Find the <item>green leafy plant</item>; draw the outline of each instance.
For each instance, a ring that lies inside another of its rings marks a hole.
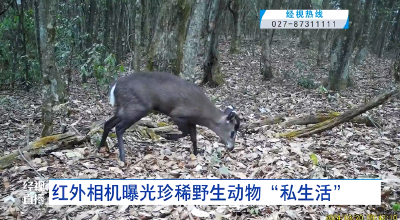
[[[220,155],[221,157],[221,152],[219,148],[217,148],[214,152],[213,150],[211,157],[209,158],[210,160],[210,164],[212,165],[219,164],[221,162]]]
[[[259,209],[257,207],[251,206],[248,208],[249,213],[252,215],[258,216],[259,214]]]
[[[392,204],[392,207],[393,211],[398,212],[400,209],[400,204],[396,202]]]
[[[314,165],[317,166],[318,164],[318,158],[317,157],[313,152],[310,156],[310,158]]]
[[[327,94],[328,92],[328,91],[325,87],[321,85],[319,88],[319,91],[324,94]]]
[[[228,169],[229,168],[224,167],[220,167],[222,168],[219,168],[219,172],[222,174],[227,175],[231,174],[230,173]]]
[[[307,78],[305,77],[303,77],[299,79],[297,83],[300,86],[307,89],[312,89],[316,87],[314,80],[311,79],[307,77]]]
[[[126,71],[122,65],[116,65],[115,55],[111,53],[106,56],[105,59],[102,59],[105,53],[105,47],[101,44],[95,44],[87,51],[88,55],[88,59],[81,67],[81,76],[84,75],[87,77],[94,77],[96,80],[96,84],[97,88],[101,94],[105,94],[108,89],[109,84],[118,76],[118,72]]]

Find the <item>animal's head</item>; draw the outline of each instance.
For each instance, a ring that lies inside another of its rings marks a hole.
[[[240,125],[240,119],[238,115],[237,115],[233,106],[229,106],[224,110],[222,119],[219,122],[218,128],[216,134],[220,137],[221,141],[226,147],[228,150],[232,150],[234,148],[236,136],[238,130]]]

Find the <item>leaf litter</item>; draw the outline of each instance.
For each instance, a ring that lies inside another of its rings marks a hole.
[[[9,219],[191,219],[325,219],[326,214],[369,214],[391,209],[391,203],[399,201],[400,183],[399,177],[400,141],[400,103],[396,98],[363,114],[382,120],[382,130],[348,122],[317,135],[289,140],[278,138],[277,134],[305,127],[291,126],[285,128],[278,124],[259,127],[252,133],[239,132],[236,149],[221,158],[225,151],[214,134],[205,128],[198,127],[198,147],[205,152],[196,156],[190,153],[191,143],[189,138],[173,141],[154,141],[142,140],[133,133],[127,132],[124,137],[127,161],[126,166],[119,166],[117,148],[112,148],[109,154],[96,154],[97,142],[92,140],[90,144],[75,149],[59,151],[36,158],[29,158],[36,170],[48,178],[182,178],[231,178],[242,179],[249,178],[282,179],[333,178],[383,178],[382,206],[169,206],[26,206],[22,205],[22,184],[29,178],[38,178],[32,169],[22,161],[16,161],[13,167],[2,171],[0,218]],[[328,75],[329,64],[327,60],[322,68],[315,67],[315,54],[297,47],[293,42],[281,37],[274,42],[272,56],[275,78],[269,82],[262,82],[259,72],[259,46],[254,57],[248,51],[250,42],[243,40],[240,55],[229,55],[229,42],[221,40],[221,65],[227,82],[218,88],[203,88],[220,109],[228,105],[234,105],[245,124],[254,122],[262,118],[280,116],[301,116],[326,112],[342,112],[360,104],[392,86],[391,77],[387,71],[391,62],[387,59],[378,59],[371,54],[363,64],[352,69],[354,86],[333,96],[333,101],[318,89],[305,89],[297,86],[297,79],[312,71],[315,81],[319,82]],[[9,100],[0,106],[0,142],[2,155],[6,155],[18,148],[26,145],[26,132],[28,119],[35,119],[32,125],[29,140],[37,140],[40,135],[40,90],[28,93],[17,91],[11,94],[7,90],[0,93],[1,100]],[[72,83],[68,116],[59,112],[55,117],[54,133],[61,133],[66,125],[73,124],[81,132],[95,121],[109,119],[113,112],[106,99],[102,100],[96,91],[94,82],[90,81],[85,87],[78,82]],[[148,118],[157,123],[169,121],[167,116],[149,114]],[[310,63],[303,70],[298,63]],[[115,144],[115,137],[108,140]]]

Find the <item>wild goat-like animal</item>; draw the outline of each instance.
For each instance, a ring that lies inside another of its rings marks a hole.
[[[240,124],[240,120],[233,107],[229,106],[223,112],[216,108],[216,107],[204,93],[202,89],[196,85],[169,73],[157,72],[137,72],[117,79],[111,86],[110,97],[110,102],[112,106],[116,106],[116,112],[114,116],[105,122],[103,135],[100,143],[98,149],[104,145],[107,137],[111,129],[115,126],[118,144],[120,160],[125,162],[125,154],[123,144],[123,135],[126,130],[146,115],[152,110],[160,112],[171,117],[171,118],[178,127],[182,134],[166,134],[161,136],[169,140],[175,140],[190,135],[191,141],[193,145],[193,153],[197,156],[196,125],[204,126],[215,132],[229,151],[234,148],[236,135]]]

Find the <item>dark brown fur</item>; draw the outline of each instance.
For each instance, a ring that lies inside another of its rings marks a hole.
[[[216,108],[200,87],[169,73],[157,72],[138,72],[119,78],[116,82],[114,93],[116,108],[116,112],[114,116],[105,123],[103,136],[99,147],[103,146],[110,130],[116,126],[116,131],[121,160],[125,161],[122,136],[126,129],[148,114],[152,110],[158,111],[171,117],[182,133],[181,135],[173,134],[162,135],[169,140],[175,140],[185,136],[190,135],[193,146],[194,154],[197,155],[196,128],[196,124],[208,127],[219,135],[223,129],[224,133],[227,125],[221,124],[228,115]],[[226,123],[230,122],[235,124],[236,131],[240,122],[237,116],[233,119],[229,119]],[[114,82],[111,87],[115,84]]]

